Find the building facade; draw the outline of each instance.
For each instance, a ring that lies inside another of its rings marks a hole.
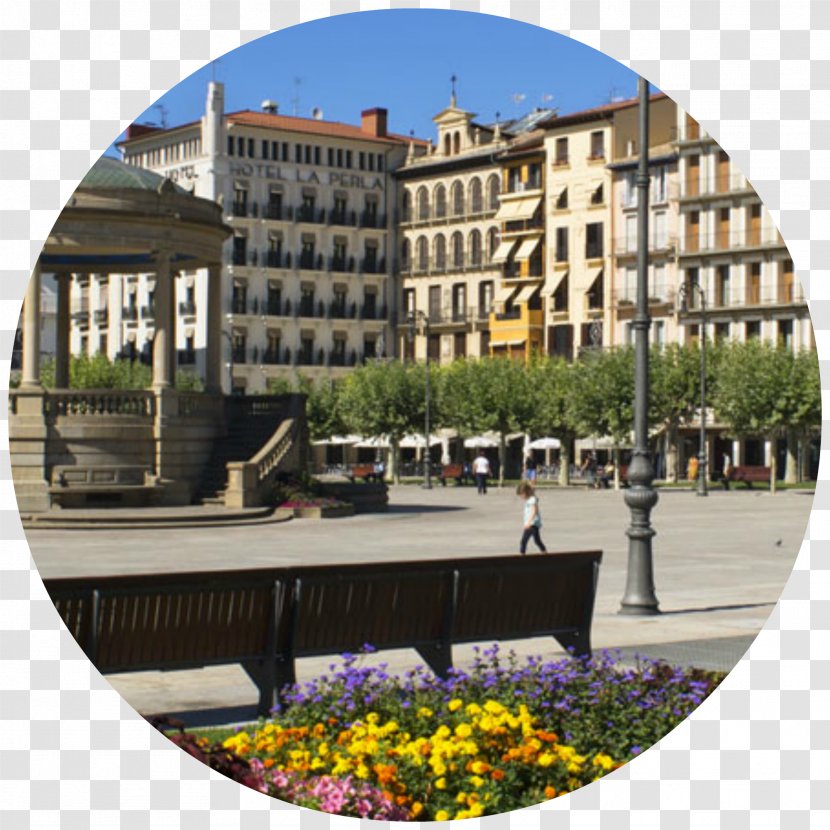
[[[360,126],[280,115],[273,102],[264,102],[263,111],[224,112],[224,86],[210,83],[205,114],[199,122],[167,130],[137,128],[120,145],[126,163],[149,168],[193,189],[196,194],[218,201],[234,234],[226,246],[223,273],[223,325],[227,370],[226,391],[258,392],[275,379],[336,377],[368,358],[392,354],[390,319],[395,300],[395,190],[391,173],[404,161],[408,149],[425,143],[388,133],[386,109],[378,108],[363,111]],[[184,272],[178,286],[180,365],[202,372],[202,345],[205,335],[203,274]],[[110,331],[130,325],[137,350],[152,336],[152,282],[140,276],[133,284],[109,290],[123,292],[108,323]],[[111,357],[124,352],[123,338],[104,343]],[[102,345],[99,332],[92,329],[87,345],[96,350]],[[94,294],[87,299],[94,316]]]

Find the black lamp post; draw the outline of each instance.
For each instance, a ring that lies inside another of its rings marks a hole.
[[[680,310],[684,315],[688,312],[690,305],[690,295],[695,289],[700,299],[700,432],[699,440],[697,497],[708,497],[707,472],[706,429],[706,318],[707,309],[705,294],[698,281],[690,281],[681,285],[679,289],[681,304]]]
[[[658,602],[654,589],[651,539],[655,534],[650,522],[650,512],[659,499],[652,485],[654,472],[648,447],[648,403],[649,399],[648,334],[651,322],[648,310],[648,238],[649,180],[648,165],[649,107],[648,82],[641,77],[638,82],[639,102],[639,132],[640,152],[636,181],[638,201],[637,305],[633,325],[635,333],[635,404],[634,423],[635,443],[628,471],[629,487],[625,494],[625,501],[631,512],[631,524],[626,532],[629,538],[627,581],[619,613],[630,615],[653,615],[659,613]]]
[[[220,331],[223,337],[227,338],[229,345],[229,396],[234,394],[233,380],[234,376],[234,351],[233,340],[231,334],[222,328]]]
[[[414,309],[409,312],[407,316],[409,327],[408,337],[414,342],[419,322],[423,327],[426,342],[425,381],[425,425],[424,474],[423,489],[432,489],[431,478],[430,435],[430,369],[429,336],[430,323],[428,314],[420,310]]]

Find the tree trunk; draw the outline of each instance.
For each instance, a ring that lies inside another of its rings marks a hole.
[[[614,466],[614,490],[619,492],[620,486],[619,452],[619,448],[615,446],[612,451],[612,454]]]
[[[785,482],[788,484],[796,484],[798,481],[798,459],[799,443],[796,431],[792,429],[788,429],[786,434],[787,448],[787,453],[785,475]]]
[[[504,484],[506,454],[506,434],[503,432],[499,432],[499,447],[498,451],[499,459],[499,474],[498,478],[500,489]]]
[[[560,486],[569,486],[570,482],[570,470],[569,472],[570,462],[569,447],[570,439],[562,437],[559,457],[560,461],[559,482]]]
[[[777,457],[776,446],[777,442],[775,438],[771,438],[770,441],[771,448],[770,455],[770,492],[772,496],[776,493],[777,477]]]
[[[397,441],[390,441],[390,469],[389,474],[395,484],[400,484],[400,471],[398,443]]]

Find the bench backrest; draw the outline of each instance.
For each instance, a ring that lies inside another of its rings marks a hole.
[[[361,476],[369,474],[373,474],[375,471],[375,464],[357,464],[353,465],[351,469],[352,475]]]
[[[446,477],[453,477],[462,475],[464,469],[462,464],[454,463],[452,464],[443,465],[442,470],[442,474]]]
[[[515,638],[590,629],[600,551],[522,557],[510,556],[410,562],[108,577],[48,579],[44,582],[61,617],[93,663],[103,672],[224,664],[279,655],[287,657],[354,651],[365,643],[384,648]]]

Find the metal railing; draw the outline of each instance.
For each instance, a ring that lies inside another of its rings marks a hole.
[[[749,228],[742,230],[723,229],[707,233],[689,233],[688,228],[686,234],[681,244],[681,254],[688,254],[699,253],[707,251],[731,250],[761,247],[784,247],[785,243],[777,231],[773,239],[764,239],[764,233],[759,228]]]

